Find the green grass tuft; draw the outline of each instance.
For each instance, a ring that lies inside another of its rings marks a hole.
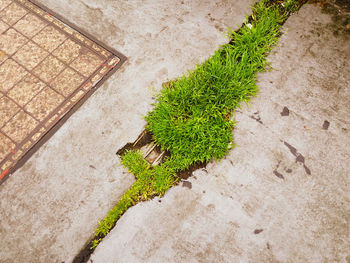
[[[238,33],[231,32],[232,42],[223,46],[202,64],[186,75],[170,83],[169,88],[163,89],[160,94],[153,110],[147,114],[146,119],[148,123],[147,128],[153,135],[157,144],[170,152],[173,163],[178,170],[182,170],[195,163],[207,162],[213,158],[220,159],[224,157],[232,144],[232,133],[235,123],[230,118],[231,114],[243,102],[248,102],[258,91],[256,80],[257,73],[265,70],[267,64],[266,55],[277,42],[281,25],[286,18],[286,10],[281,14],[281,8],[274,5],[266,5],[272,1],[261,1],[254,6],[253,11],[252,22],[243,26]]]

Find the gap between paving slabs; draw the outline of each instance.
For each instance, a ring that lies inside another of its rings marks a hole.
[[[87,262],[96,247],[115,225],[118,219],[131,207],[142,201],[150,200],[155,196],[163,196],[168,189],[190,176],[194,170],[205,166],[212,158],[221,160],[233,146],[232,139],[232,132],[235,125],[233,118],[234,110],[239,107],[242,102],[248,102],[258,91],[256,80],[257,73],[264,71],[268,64],[266,57],[276,43],[280,34],[280,28],[290,15],[298,10],[307,1],[303,0],[262,0],[253,6],[253,14],[246,19],[241,28],[234,32],[230,31],[231,41],[219,49],[207,60],[192,71],[178,79],[165,83],[153,110],[145,117],[148,124],[145,129],[134,143],[129,143],[117,152],[123,165],[135,176],[136,181],[124,194],[119,202],[112,208],[104,219],[100,221],[94,236],[72,262]]]

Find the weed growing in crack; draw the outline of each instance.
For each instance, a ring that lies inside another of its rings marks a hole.
[[[232,140],[232,133],[235,123],[230,118],[231,114],[243,102],[247,103],[258,91],[256,80],[257,73],[265,70],[267,64],[266,55],[277,42],[280,28],[286,17],[286,13],[281,13],[280,8],[275,5],[266,6],[266,1],[261,1],[254,6],[252,20],[241,28],[238,33],[231,31],[232,42],[225,45],[201,65],[197,66],[195,70],[189,72],[188,76],[184,76],[171,83],[168,88],[162,90],[154,109],[146,115],[147,128],[153,135],[156,143],[171,153],[171,159],[177,170],[182,170],[195,163],[208,162],[213,158],[220,159],[224,157],[228,151]]]
[[[96,237],[92,243],[92,248],[96,247],[101,240],[114,226],[116,222],[125,211],[130,207],[141,201],[147,200],[154,196],[161,196],[165,194],[165,192],[175,184],[177,180],[175,170],[166,165],[166,162],[153,167],[145,160],[144,160],[140,151],[127,151],[122,158],[122,164],[126,167],[128,167],[130,172],[136,177],[136,181],[124,194],[116,206],[111,210],[109,212],[103,221],[99,222],[99,226],[95,233]]]
[[[169,83],[159,94],[153,110],[147,114],[145,118],[148,123],[147,128],[153,135],[155,141],[162,149],[171,153],[171,157],[159,165],[152,167],[142,157],[141,151],[127,151],[122,157],[122,163],[136,177],[136,182],[124,194],[118,203],[99,224],[95,232],[95,238],[92,242],[92,248],[96,247],[101,240],[114,226],[116,222],[128,208],[141,201],[148,200],[154,196],[163,196],[166,191],[177,183],[177,172],[184,170],[194,164],[207,162],[214,158],[222,159],[233,146],[232,133],[235,123],[232,117],[235,109],[239,108],[242,102],[248,103],[251,98],[257,94],[258,90],[256,79],[258,73],[264,71],[268,65],[266,57],[278,40],[281,26],[291,13],[299,9],[304,0],[263,0],[253,5],[253,14],[237,32],[230,31],[229,35],[232,40],[228,44],[224,45],[202,64],[197,66],[195,70]]]

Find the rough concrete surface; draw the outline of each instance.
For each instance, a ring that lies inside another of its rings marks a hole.
[[[346,28],[346,24],[340,25],[335,15],[322,13],[320,6],[306,5],[284,25],[284,31],[279,44],[269,56],[273,70],[259,75],[260,94],[252,101],[251,106],[238,111],[236,117],[238,124],[234,132],[237,145],[222,162],[212,161],[205,169],[197,170],[188,182],[173,188],[162,198],[139,204],[127,211],[111,232],[97,248],[91,258],[91,262],[276,262],[350,262],[350,99],[350,35]]]
[[[153,92],[152,87],[159,91],[162,82],[179,76],[212,54],[222,43],[227,42],[225,28],[230,27],[234,29],[243,22],[245,15],[249,13],[253,0],[205,1],[200,0],[162,1],[70,0],[39,0],[45,5],[128,57],[128,60],[119,71],[110,78],[94,94],[27,163],[0,186],[0,262],[70,262],[92,235],[98,220],[104,217],[134,180],[121,166],[115,152],[128,142],[135,140],[146,124],[142,118],[151,108]]]

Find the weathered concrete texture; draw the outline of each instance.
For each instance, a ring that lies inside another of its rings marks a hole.
[[[235,141],[238,145],[222,162],[212,162],[204,169],[196,171],[190,182],[173,188],[161,199],[139,204],[127,212],[108,236],[95,251],[91,258],[94,263],[103,262],[302,262],[350,262],[350,103],[350,63],[350,35],[346,33],[336,36],[332,32],[335,26],[331,16],[322,13],[319,6],[306,5],[284,25],[285,34],[281,37],[279,45],[269,57],[274,70],[259,75],[260,94],[252,101],[251,108],[245,107],[235,115],[238,123],[235,133]]]
[[[40,0],[47,6],[96,37],[126,55],[128,60],[119,71],[108,80],[25,165],[0,186],[0,262],[70,262],[92,235],[97,225],[97,220],[103,218],[133,181],[133,177],[123,170],[115,154],[117,150],[128,142],[135,140],[146,124],[142,118],[152,107],[152,87],[160,89],[161,83],[176,77],[193,68],[195,64],[201,62],[216,50],[218,46],[226,41],[225,27],[237,28],[247,15],[254,0],[206,1],[199,0],[165,1],[67,0]]]

